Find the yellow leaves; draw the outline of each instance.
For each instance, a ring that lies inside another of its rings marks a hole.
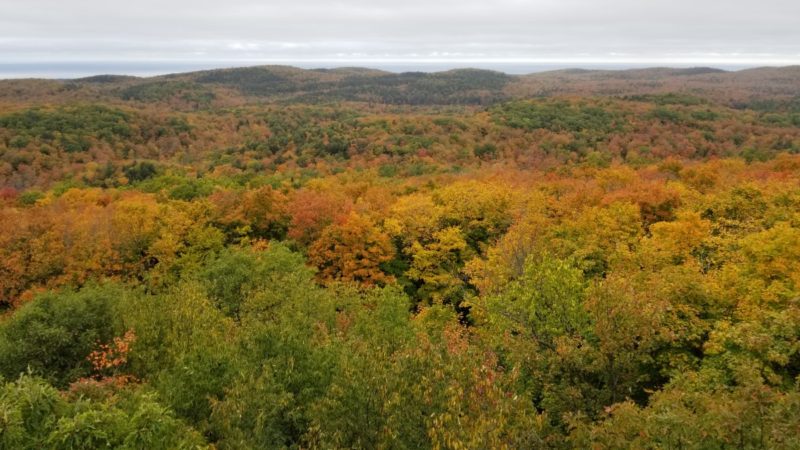
[[[746,269],[765,280],[786,283],[785,287],[797,294],[797,290],[800,286],[800,229],[792,227],[788,222],[779,222],[770,229],[750,235],[742,240],[742,250],[748,262]]]
[[[451,375],[452,380],[444,387],[443,404],[429,417],[427,433],[433,449],[461,449],[488,448],[495,449],[538,448],[543,446],[542,437],[548,425],[547,420],[535,411],[527,398],[512,394],[511,387],[518,376],[518,372],[505,373],[498,367],[496,355],[489,353],[482,355],[467,352],[450,354],[457,366]]]
[[[644,241],[642,264],[656,268],[666,264],[680,264],[692,260],[692,252],[707,239],[711,237],[712,225],[708,220],[702,219],[697,212],[680,212],[676,220],[671,222],[661,222],[651,225],[650,230],[651,236]]]
[[[715,325],[715,330],[710,333],[709,340],[704,344],[703,349],[706,354],[710,356],[722,354],[725,350],[724,343],[724,338],[723,337],[729,333],[731,329],[731,321],[723,320],[717,322]]]
[[[190,270],[198,268],[206,257],[223,248],[224,237],[221,231],[211,226],[210,221],[211,212],[210,207],[206,202],[176,202],[160,206],[163,211],[156,222],[159,230],[159,236],[148,249],[147,254],[155,264],[150,273],[152,282],[157,284],[169,283],[179,270]]]
[[[598,345],[603,354],[624,357],[625,353],[645,355],[640,350],[653,348],[666,337],[662,328],[666,312],[670,306],[665,299],[657,298],[652,292],[638,291],[636,281],[620,276],[607,278],[593,288],[586,303],[586,307],[592,317],[593,329],[599,341]]]
[[[577,253],[589,255],[593,250],[597,249],[610,261],[627,260],[636,249],[643,233],[639,217],[639,209],[634,205],[624,202],[615,202],[605,207],[593,207],[582,213],[575,221],[575,226],[579,231],[582,237]]]
[[[474,259],[468,263],[465,271],[470,275],[470,280],[483,293],[494,292],[509,280],[520,275],[527,259],[530,255],[548,251],[561,257],[576,256],[586,272],[601,272],[607,269],[606,264],[612,264],[619,268],[628,267],[643,233],[639,217],[639,210],[635,205],[625,202],[615,202],[603,207],[596,206],[581,210],[573,211],[573,220],[568,221],[550,216],[544,207],[535,208],[517,220],[495,246],[488,248],[486,260]]]
[[[449,227],[433,234],[433,241],[424,245],[419,242],[414,242],[409,251],[412,257],[411,267],[406,274],[410,279],[420,281],[424,284],[420,290],[422,296],[435,303],[445,302],[463,283],[458,276],[463,253],[467,245],[458,227]]]
[[[506,230],[512,221],[513,191],[501,183],[492,183],[469,180],[471,181],[456,182],[436,192],[433,199],[443,207],[442,218],[448,224],[459,224],[464,232],[468,234],[476,233],[485,234],[484,238],[491,239],[497,237]]]
[[[597,182],[604,191],[609,192],[623,189],[630,186],[639,181],[639,176],[635,170],[628,166],[616,166],[600,171],[597,176]]]
[[[439,228],[439,223],[443,214],[443,208],[435,203],[430,196],[421,194],[411,194],[398,199],[390,208],[388,217],[384,223],[384,227],[390,235],[399,237],[408,243],[416,241],[425,241],[430,239],[435,231]]]
[[[780,305],[800,294],[800,229],[793,227],[787,222],[778,222],[770,229],[752,233],[740,238],[735,235],[728,235],[722,242],[727,245],[727,251],[719,258],[725,262],[718,275],[720,286],[740,309],[746,305],[757,305],[761,307]]]
[[[229,190],[222,190],[215,192],[209,199],[214,205],[216,221],[225,226],[238,226],[239,231],[245,234],[254,231],[260,236],[267,236],[276,232],[284,227],[288,221],[287,206],[287,199],[285,195],[269,186],[265,186],[256,189],[240,192]]]
[[[675,221],[669,222],[663,222],[652,225],[650,230],[654,240],[662,240],[669,241],[675,244],[681,251],[685,252],[696,246],[708,235],[711,230],[711,224],[708,220],[702,219],[698,213],[694,212],[681,212]]]
[[[14,296],[30,284],[56,286],[67,283],[83,284],[89,277],[98,274],[112,276],[134,271],[140,257],[140,253],[129,251],[131,241],[137,240],[133,235],[147,234],[146,217],[139,208],[130,214],[141,221],[129,227],[122,226],[127,222],[120,219],[124,212],[124,204],[135,204],[145,197],[152,202],[149,196],[133,193],[111,195],[98,189],[82,190],[71,189],[62,196],[13,213],[15,217],[13,226],[6,227],[5,239],[1,240],[4,264],[12,264],[15,275],[4,280],[0,289],[0,296]],[[4,213],[0,221],[12,218]]]
[[[78,189],[72,188],[63,193],[57,200],[57,203],[64,207],[81,207],[85,205],[95,204],[98,205],[107,205],[110,200],[110,195],[106,192],[100,189]]]
[[[429,246],[431,250],[442,253],[449,252],[456,252],[461,251],[465,248],[466,244],[461,234],[461,230],[457,227],[449,227],[434,234],[434,243]]]

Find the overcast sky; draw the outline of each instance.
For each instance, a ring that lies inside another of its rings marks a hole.
[[[0,0],[0,62],[113,61],[193,61],[294,62],[332,61],[353,62],[452,61],[634,63],[800,64],[800,0],[480,0],[264,0]]]

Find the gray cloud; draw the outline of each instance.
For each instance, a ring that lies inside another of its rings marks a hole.
[[[248,0],[3,0],[0,4],[0,61],[9,62],[60,61],[287,61],[331,61],[354,62],[423,60],[427,61],[626,62],[781,64],[800,63],[800,1],[792,0],[670,0],[481,0],[331,0],[258,1]]]

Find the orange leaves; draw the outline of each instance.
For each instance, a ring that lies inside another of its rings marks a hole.
[[[128,279],[142,277],[145,271],[158,264],[173,263],[191,247],[213,248],[222,241],[217,232],[208,226],[209,212],[205,202],[183,203],[158,203],[152,195],[133,192],[102,191],[98,189],[79,190],[73,189],[58,197],[48,197],[29,208],[3,208],[0,211],[0,265],[0,302],[12,304],[26,291],[33,288],[72,285],[80,286],[90,279],[106,277]]]
[[[335,218],[346,215],[352,208],[352,202],[344,194],[327,191],[318,191],[305,189],[294,192],[289,202],[289,210],[291,217],[288,236],[304,245],[308,244],[316,239],[325,227],[333,223]]]
[[[646,182],[640,181],[632,184],[625,188],[606,195],[605,201],[609,203],[620,200],[624,201],[628,201],[639,206],[642,224],[646,229],[652,224],[657,222],[674,220],[675,216],[675,212],[681,203],[680,193],[674,187],[658,182]]]
[[[88,355],[86,359],[92,364],[93,374],[89,377],[79,379],[70,384],[69,392],[74,395],[79,396],[105,395],[109,392],[138,381],[136,377],[122,372],[127,363],[131,345],[135,342],[136,336],[133,330],[128,330],[123,336],[114,338],[110,344],[99,344],[99,348]]]
[[[87,358],[91,363],[94,370],[97,376],[110,371],[115,372],[127,363],[130,346],[136,341],[136,336],[133,330],[129,330],[121,337],[115,337],[111,343],[107,344],[100,344],[98,350],[91,352]]]
[[[287,210],[287,199],[285,195],[269,186],[266,186],[246,191],[220,190],[211,195],[209,199],[215,207],[215,221],[226,228],[234,228],[239,234],[251,234],[258,238],[281,238],[289,221]]]
[[[0,223],[5,231],[0,238],[0,273],[4,274],[0,283],[0,297],[11,301],[27,289],[37,285],[53,286],[68,283],[84,283],[91,275],[101,273],[113,276],[125,272],[135,272],[141,257],[138,242],[147,244],[149,230],[148,219],[155,217],[155,208],[149,217],[142,208],[133,207],[127,212],[126,208],[146,199],[152,201],[148,196],[140,194],[129,194],[115,198],[99,190],[70,190],[58,199],[45,199],[35,207],[16,210],[7,208],[0,211]]]
[[[388,236],[379,230],[370,220],[352,212],[347,216],[340,219],[323,230],[319,238],[310,247],[308,253],[309,262],[318,267],[320,271],[319,276],[326,281],[355,281],[370,285],[375,284],[383,284],[392,280],[392,277],[387,275],[379,267],[393,258],[394,250]]]

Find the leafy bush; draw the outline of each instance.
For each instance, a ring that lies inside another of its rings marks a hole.
[[[158,403],[153,395],[136,391],[104,394],[102,398],[90,399],[63,395],[41,379],[25,375],[14,382],[5,383],[0,390],[0,411],[5,419],[0,422],[0,448],[17,449],[96,449],[103,448],[144,449],[205,448],[205,443],[202,437],[175,418],[173,413]]]
[[[45,293],[25,304],[0,324],[0,373],[7,378],[13,379],[29,370],[60,387],[64,387],[69,383],[90,373],[91,365],[86,357],[102,343],[108,343],[120,330],[115,309],[123,294],[119,286],[109,285],[88,287],[76,292],[67,290]]]

